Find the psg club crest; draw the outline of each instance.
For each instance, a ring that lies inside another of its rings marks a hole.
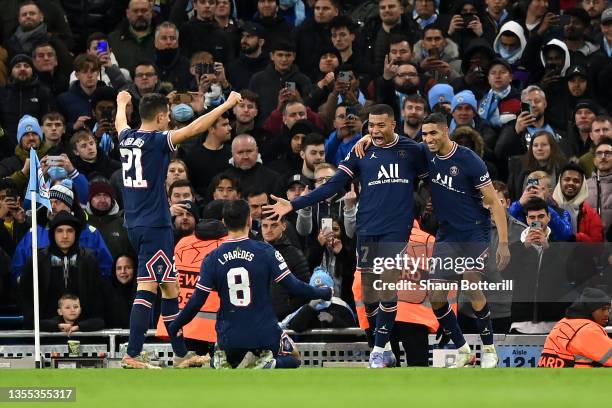
[[[402,158],[403,159],[407,158],[407,152],[404,150],[399,150],[398,153],[399,158]]]
[[[459,171],[458,167],[454,166],[453,166],[450,168],[450,172],[451,176],[457,176],[459,172]]]

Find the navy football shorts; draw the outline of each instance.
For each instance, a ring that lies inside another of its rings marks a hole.
[[[147,282],[168,283],[176,281],[177,275],[174,263],[174,239],[171,227],[136,227],[128,229],[128,236],[132,245],[138,252],[138,261],[137,282]]]
[[[400,233],[392,233],[381,235],[357,235],[357,267],[362,270],[372,268],[377,265],[382,266],[382,260],[389,258],[395,259],[396,256],[402,254],[406,249],[411,231],[409,228],[408,230]]]
[[[458,280],[466,272],[474,272],[485,273],[485,264],[488,253],[490,242],[490,232],[489,228],[480,228],[467,231],[459,231],[448,227],[448,225],[441,224],[437,232],[432,256],[429,261],[430,272],[429,279],[434,280]]]

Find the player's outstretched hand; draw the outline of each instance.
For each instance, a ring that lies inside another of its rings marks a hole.
[[[498,270],[501,271],[505,269],[508,265],[511,257],[507,243],[499,243],[496,254],[496,262]]]
[[[262,207],[262,211],[263,215],[267,218],[277,218],[282,217],[287,214],[293,210],[291,203],[287,200],[277,197],[274,195],[269,196],[275,201],[275,204],[270,205],[266,205]]]
[[[233,91],[232,91],[229,96],[227,100],[227,101],[231,108],[232,107],[242,102],[242,97],[240,93]]]
[[[369,147],[372,143],[372,141],[371,136],[368,134],[364,136],[354,145],[353,150],[357,156],[362,160],[365,156],[365,152]]]
[[[131,101],[131,97],[132,98],[130,93],[126,91],[122,91],[118,93],[117,98],[117,104],[120,105],[126,105]]]

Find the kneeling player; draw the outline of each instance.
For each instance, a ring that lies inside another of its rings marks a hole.
[[[248,203],[242,200],[226,202],[223,211],[223,220],[229,231],[228,238],[223,244],[208,255],[202,265],[199,279],[192,297],[173,323],[169,327],[169,334],[174,335],[186,324],[194,318],[212,290],[218,291],[221,302],[216,324],[217,338],[216,366],[220,368],[254,367],[265,368],[296,368],[300,365],[299,356],[293,344],[283,333],[280,327],[270,299],[269,289],[271,280],[281,284],[294,295],[309,299],[331,300],[332,288],[314,288],[296,279],[291,273],[281,254],[269,244],[247,238],[252,224]]]

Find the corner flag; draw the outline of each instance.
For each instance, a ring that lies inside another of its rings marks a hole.
[[[43,172],[35,149],[31,148],[30,151],[30,170],[28,188],[28,192],[36,192],[36,202],[46,207],[51,211],[51,204],[49,198],[49,183],[45,181]],[[29,200],[29,197],[24,200]]]

